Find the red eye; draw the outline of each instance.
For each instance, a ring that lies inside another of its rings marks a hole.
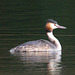
[[[56,24],[53,25],[56,26]]]

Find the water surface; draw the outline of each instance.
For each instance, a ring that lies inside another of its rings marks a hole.
[[[74,0],[69,1],[65,0],[61,1],[62,0],[37,0],[39,1],[32,0],[26,1],[28,0],[9,0],[1,0],[0,3],[1,7],[0,8],[0,44],[0,75],[36,75],[75,75],[75,28],[74,24],[75,24],[74,18],[75,19],[74,9],[75,5]],[[12,54],[8,51],[12,48],[25,42],[32,40],[42,39],[46,39],[48,40],[45,33],[44,28],[46,19],[48,19],[49,18],[53,18],[53,19],[58,21],[59,24],[67,27],[67,29],[65,30],[58,29],[54,31],[55,36],[59,39],[61,43],[63,48],[62,51],[62,55],[47,53],[43,52],[37,53],[38,52],[20,53]]]

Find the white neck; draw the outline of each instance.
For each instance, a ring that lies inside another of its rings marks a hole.
[[[55,44],[56,49],[61,49],[61,45],[57,38],[55,38],[52,32],[47,32],[47,35],[50,41],[54,46]]]

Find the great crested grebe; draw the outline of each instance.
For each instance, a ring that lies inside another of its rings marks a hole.
[[[64,29],[66,29],[66,27],[62,26],[60,26],[57,22],[52,19],[48,19],[46,22],[46,24],[45,28],[48,38],[50,41],[45,40],[43,39],[32,41],[27,42],[20,45],[11,49],[10,51],[11,53],[16,52],[23,52],[26,51],[24,52],[29,51],[58,51],[62,49],[61,46],[61,45],[57,38],[54,37],[53,33],[53,29],[59,28]]]

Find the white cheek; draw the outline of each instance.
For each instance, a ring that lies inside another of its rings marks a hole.
[[[58,28],[53,24],[51,24],[51,27],[54,29]]]
[[[54,26],[54,30],[55,29],[58,27]]]

